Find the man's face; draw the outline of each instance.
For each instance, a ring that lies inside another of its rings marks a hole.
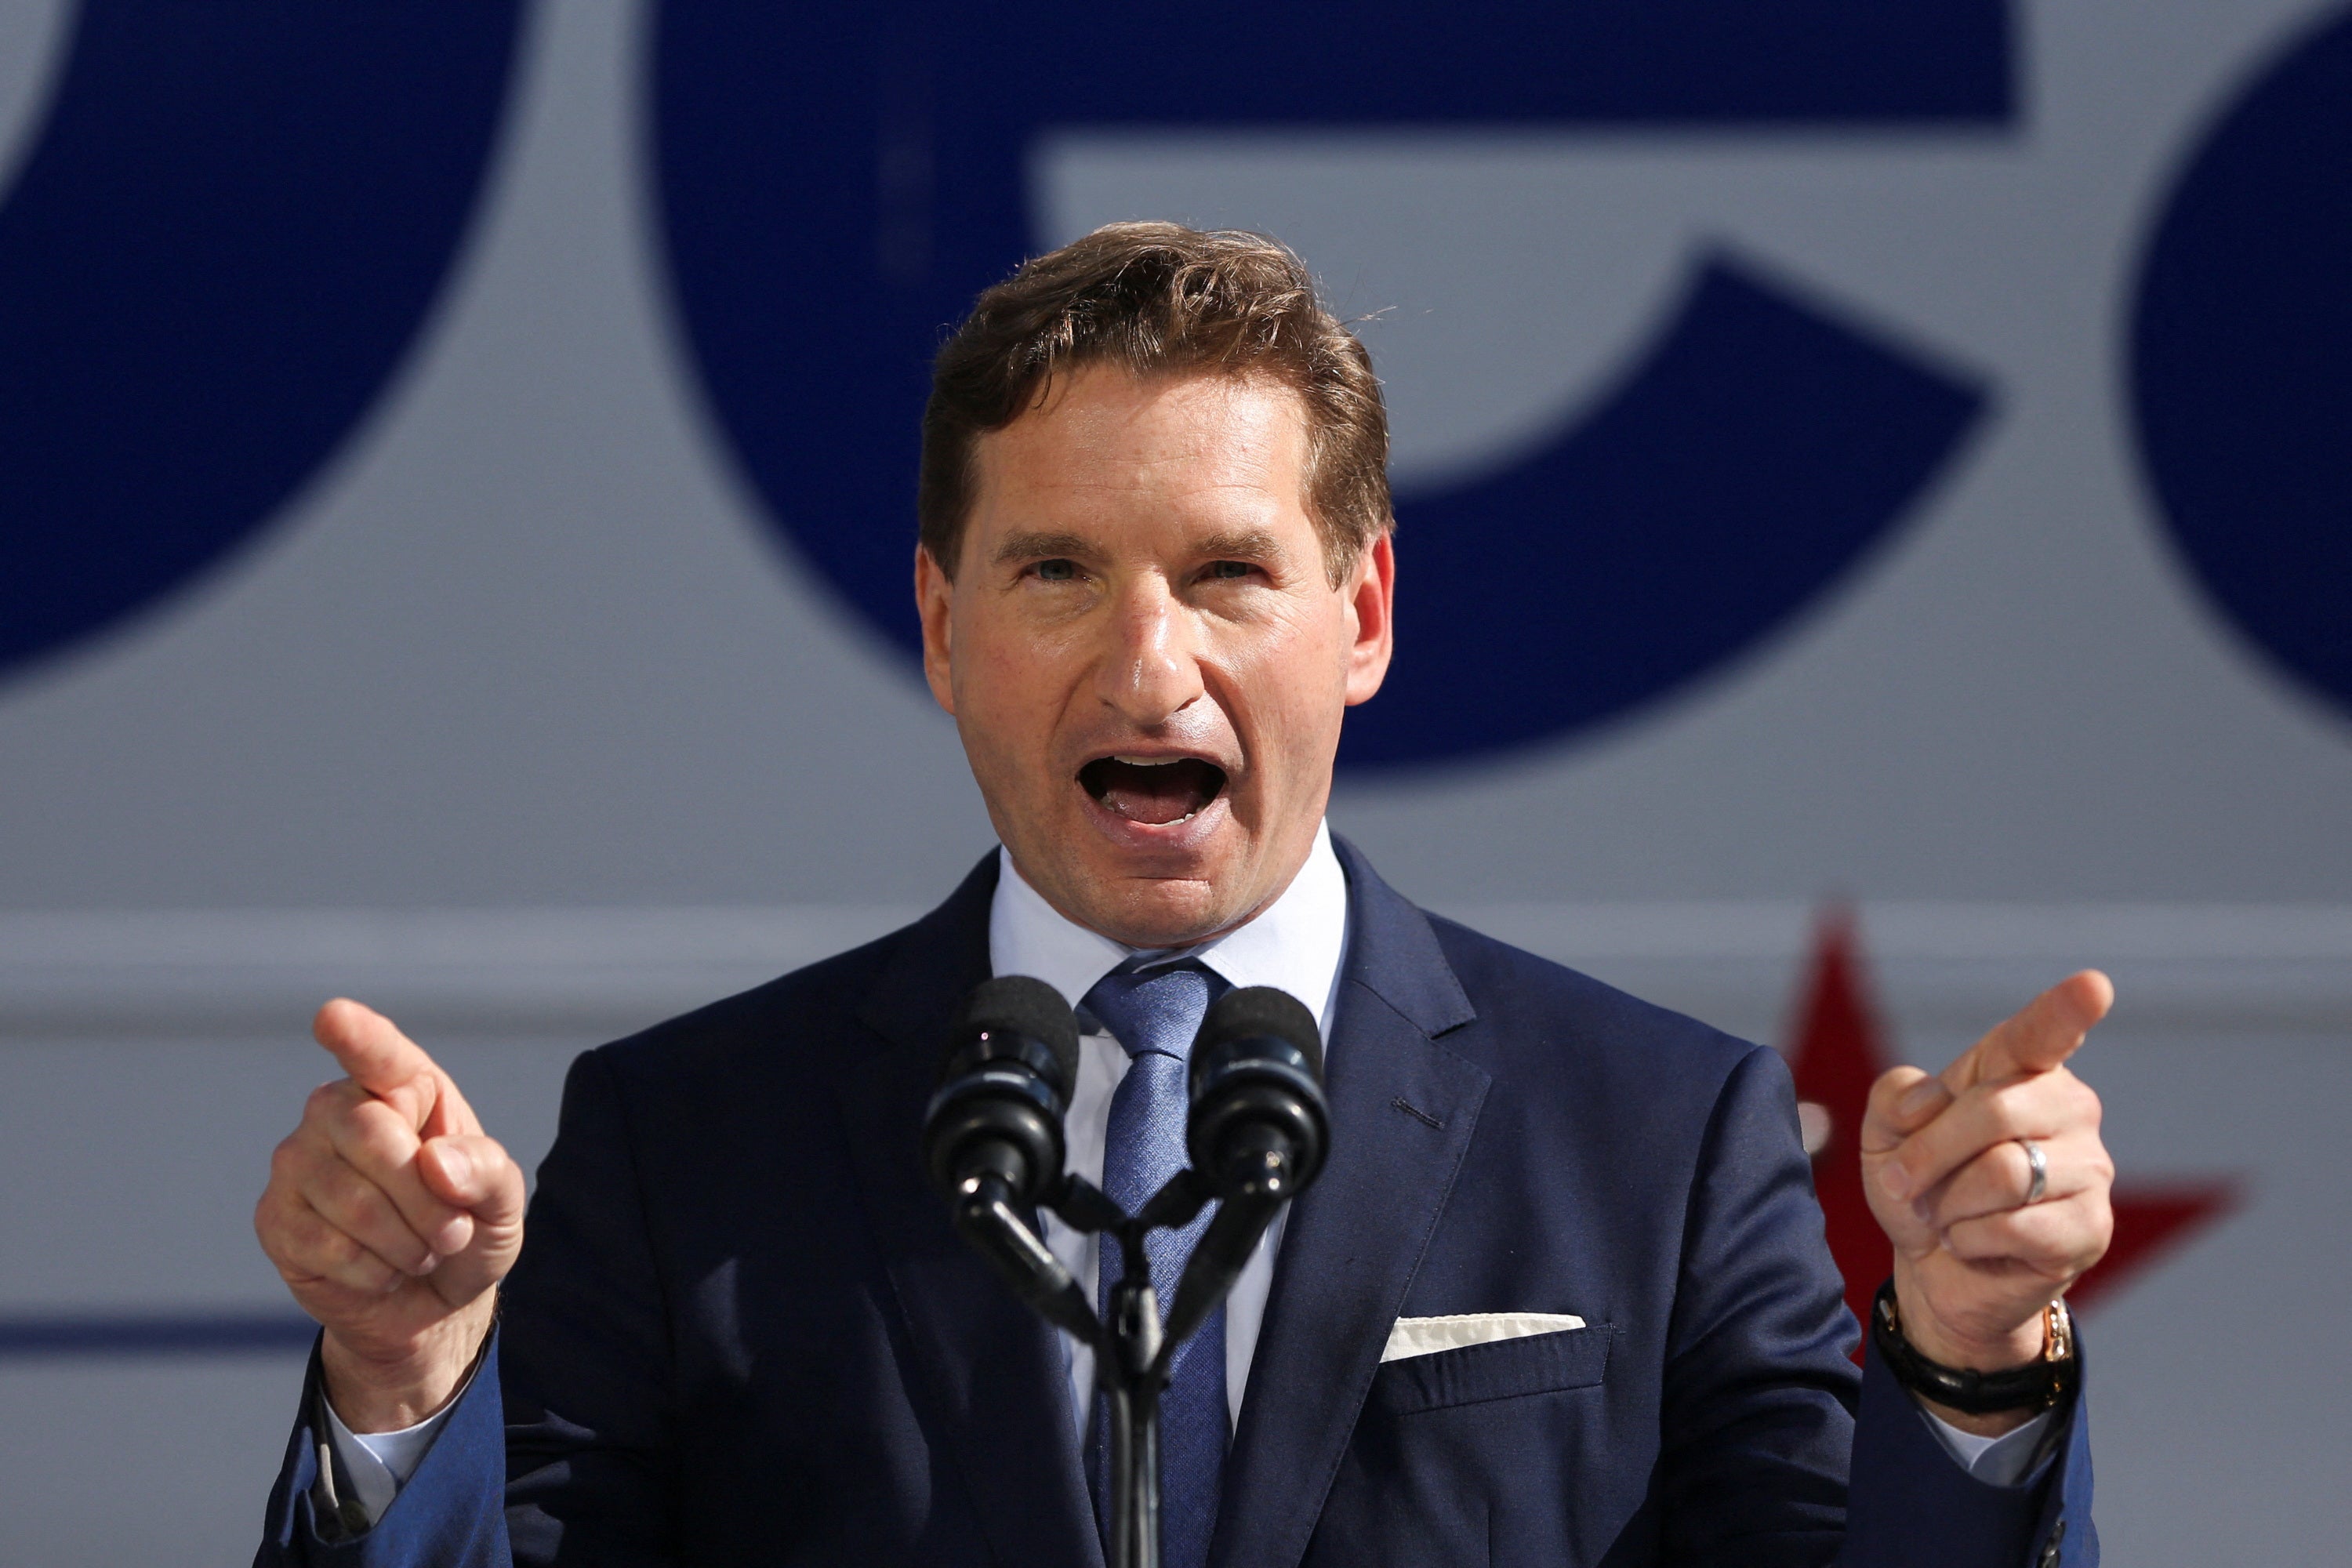
[[[1326,805],[1344,709],[1376,692],[1390,659],[1393,560],[1387,538],[1366,549],[1335,589],[1306,501],[1307,429],[1303,401],[1282,385],[1200,374],[1139,381],[1118,368],[1093,366],[1055,383],[1047,402],[977,443],[974,500],[952,582],[919,549],[917,584],[930,689],[954,718],[995,828],[1026,879],[1066,917],[1134,947],[1186,946],[1239,925],[1275,900],[1305,860]]]

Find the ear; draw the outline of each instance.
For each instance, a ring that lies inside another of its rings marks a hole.
[[[1345,699],[1349,707],[1369,700],[1381,687],[1393,652],[1392,616],[1395,572],[1392,532],[1384,531],[1370,545],[1360,551],[1346,587],[1352,633]]]
[[[951,670],[953,584],[925,545],[918,544],[915,553],[914,588],[922,635],[924,673],[936,702],[951,716],[954,712]]]

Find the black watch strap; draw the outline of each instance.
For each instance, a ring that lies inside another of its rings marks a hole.
[[[2074,1393],[2079,1365],[2074,1352],[2071,1318],[2062,1299],[2045,1310],[2045,1346],[2042,1358],[2021,1367],[1995,1373],[1948,1367],[1919,1353],[1903,1335],[1894,1285],[1890,1278],[1878,1290],[1871,1311],[1871,1332],[1879,1356],[1899,1384],[1919,1396],[1973,1415],[2021,1409],[2043,1410],[2054,1407]]]

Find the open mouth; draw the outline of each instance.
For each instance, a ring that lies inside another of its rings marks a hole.
[[[1163,826],[1184,821],[1212,803],[1225,786],[1225,771],[1198,758],[1127,759],[1114,756],[1097,759],[1078,770],[1077,781],[1097,802],[1121,817],[1139,823]]]

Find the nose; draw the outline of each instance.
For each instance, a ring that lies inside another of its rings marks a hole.
[[[1164,724],[1202,695],[1204,688],[1192,637],[1192,617],[1158,574],[1141,573],[1120,597],[1107,626],[1108,643],[1097,663],[1097,686],[1102,700],[1131,725],[1147,730]]]

